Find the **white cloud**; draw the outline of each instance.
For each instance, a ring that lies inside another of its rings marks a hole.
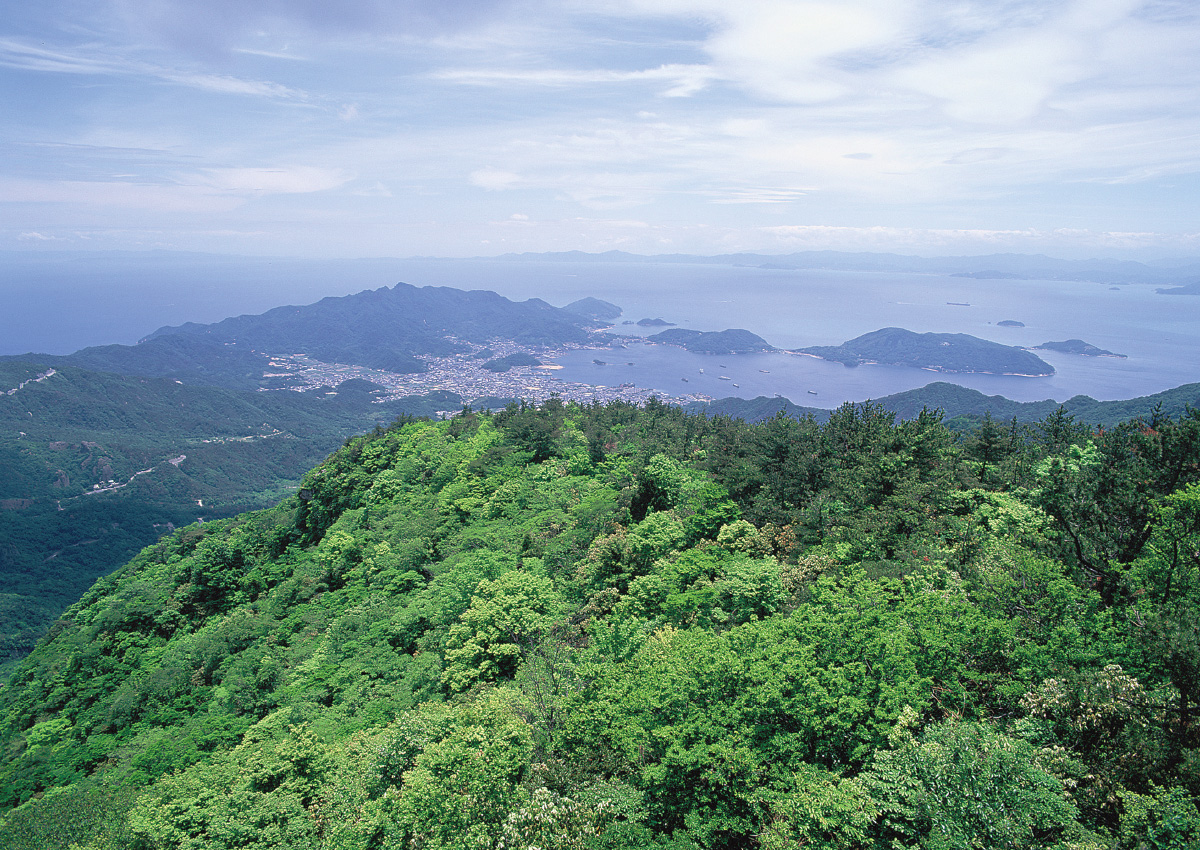
[[[243,79],[231,76],[174,69],[130,58],[117,53],[107,53],[93,46],[70,49],[66,48],[54,49],[36,46],[10,39],[0,39],[0,65],[23,70],[51,73],[149,78],[190,88],[222,93],[274,98],[304,99],[308,96],[302,91],[273,82]]]
[[[583,70],[560,68],[542,69],[462,68],[441,70],[430,74],[432,78],[448,82],[473,85],[504,86],[519,84],[544,87],[564,87],[603,84],[613,84],[646,82],[665,83],[662,94],[668,97],[686,97],[701,91],[716,75],[708,66],[672,64],[642,70],[628,71],[604,69]]]
[[[367,0],[336,9],[271,1],[252,9],[224,0],[201,7],[175,0],[119,1],[132,15],[144,4],[154,13],[148,29],[96,16],[78,26],[47,22],[45,33],[0,39],[0,73],[14,89],[31,75],[39,96],[9,119],[22,141],[6,143],[8,231],[69,233],[72,204],[88,222],[104,211],[175,211],[179,218],[230,215],[232,229],[276,231],[278,245],[299,244],[299,221],[328,244],[396,252],[396,232],[427,240],[502,238],[559,240],[546,247],[569,248],[571,239],[624,240],[597,210],[638,208],[643,244],[783,246],[780,240],[850,239],[846,230],[762,231],[781,222],[923,225],[947,241],[963,221],[1000,238],[1048,246],[1048,229],[1023,237],[1010,224],[1049,226],[1057,214],[1098,234],[1193,230],[1199,223],[1189,186],[1200,172],[1199,10],[1184,2],[1115,0],[576,0],[539,4],[537,15],[500,15],[506,0],[438,10],[424,0],[414,13],[433,15],[428,26]],[[861,244],[905,238],[898,230],[854,230]],[[21,203],[55,203],[52,221],[19,214]],[[208,220],[194,232],[219,230]]]
[[[219,93],[275,98],[286,98],[305,99],[306,95],[298,90],[279,84],[267,81],[246,80],[222,75],[198,74],[180,74],[163,71],[159,71],[156,75],[163,80],[192,88]]]
[[[10,203],[47,204],[77,206],[92,210],[138,210],[179,213],[218,213],[229,212],[239,204],[238,200],[220,197],[201,187],[109,181],[64,181],[8,179],[0,181],[0,196]]]
[[[480,169],[470,173],[470,182],[475,186],[489,190],[496,191],[510,189],[521,180],[520,176],[511,172],[495,169]]]
[[[200,184],[224,193],[256,195],[291,194],[301,194],[325,191],[341,187],[350,179],[339,170],[307,166],[265,168],[224,168],[208,169],[196,179]]]

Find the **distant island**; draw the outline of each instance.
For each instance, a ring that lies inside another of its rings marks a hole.
[[[1200,295],[1200,280],[1197,280],[1177,286],[1156,289],[1156,294],[1171,295]]]
[[[639,326],[648,327],[665,327],[669,326],[673,327],[675,323],[666,321],[661,318],[642,318],[635,323]]]
[[[1002,320],[998,322],[997,321],[997,325],[1003,327],[1025,327],[1025,323],[1015,320]]]
[[[563,310],[586,318],[601,321],[607,321],[616,319],[622,314],[623,310],[614,304],[592,297],[586,297],[566,305]]]
[[[874,364],[916,367],[933,371],[1001,374],[1040,377],[1054,375],[1054,367],[1024,349],[984,340],[965,334],[916,333],[902,328],[885,328],[858,337],[839,346],[816,346],[800,349],[799,353],[843,363],[848,366]]]
[[[1011,280],[1026,279],[1025,275],[1011,272],[1004,272],[996,270],[984,270],[973,272],[961,272],[950,274],[951,277],[976,279],[983,280]]]
[[[1035,348],[1073,354],[1095,357],[1107,357],[1126,358],[1125,354],[1118,354],[1087,343],[1080,339],[1071,339],[1063,341],[1051,341],[1043,343]]]
[[[649,341],[681,346],[692,352],[710,354],[735,354],[768,352],[776,350],[762,338],[745,329],[729,329],[717,332],[705,332],[683,329],[672,329],[649,336]]]

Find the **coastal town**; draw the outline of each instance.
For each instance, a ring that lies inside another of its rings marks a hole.
[[[540,402],[553,396],[580,403],[622,401],[641,405],[652,396],[666,402],[681,403],[712,400],[702,393],[672,395],[626,383],[613,386],[560,380],[557,374],[562,367],[553,361],[570,351],[591,349],[608,353],[608,347],[600,345],[569,345],[561,347],[524,346],[505,340],[493,340],[486,347],[451,338],[467,351],[444,357],[424,356],[428,371],[420,373],[394,373],[351,364],[325,363],[301,353],[270,356],[270,371],[263,377],[286,380],[290,390],[334,392],[337,385],[351,379],[365,380],[383,388],[379,401],[439,391],[454,392],[468,402],[519,399]],[[486,368],[486,364],[515,355],[524,355],[541,365],[515,365],[501,371]]]

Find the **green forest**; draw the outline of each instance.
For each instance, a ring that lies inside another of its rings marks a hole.
[[[361,380],[347,380],[330,393],[259,393],[183,385],[173,380],[119,375],[60,366],[52,372],[42,364],[0,359],[0,678],[95,581],[174,528],[272,505],[295,490],[300,478],[351,434],[356,434],[403,413],[436,416],[438,410],[459,408],[463,399],[445,391],[375,403],[378,387]]]
[[[431,421],[407,417],[346,442],[277,507],[179,529],[96,583],[53,627],[0,691],[0,847],[183,850],[230,848],[524,848],[731,850],[735,848],[1174,848],[1200,846],[1200,412],[1158,413],[1101,429],[1059,410],[1034,425],[985,419],[969,430],[951,430],[933,410],[903,421],[877,404],[844,404],[825,421],[779,416],[757,424],[665,406],[550,402]]]

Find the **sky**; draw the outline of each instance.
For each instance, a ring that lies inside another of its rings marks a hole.
[[[175,250],[306,257],[487,256],[519,251],[765,252],[825,249],[951,254],[1011,251],[1069,256],[1197,256],[1200,250],[1200,5],[1192,0],[545,0],[38,0],[0,0],[0,250]]]

